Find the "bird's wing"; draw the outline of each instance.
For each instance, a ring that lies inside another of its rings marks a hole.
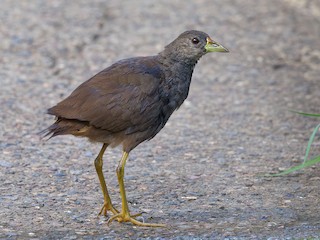
[[[92,126],[112,132],[117,132],[124,131],[128,134],[138,131],[142,131],[162,120],[161,119],[161,113],[162,103],[158,94],[160,81],[163,77],[161,71],[155,62],[137,58],[118,62],[101,72],[81,85],[67,98],[48,110],[48,113],[62,118],[71,119],[75,119],[88,122]]]

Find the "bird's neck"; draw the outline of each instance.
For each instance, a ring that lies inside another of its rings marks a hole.
[[[169,58],[168,55],[163,56],[160,53],[157,57],[165,76],[162,85],[162,87],[164,90],[163,94],[164,102],[167,102],[166,109],[169,117],[175,109],[179,108],[188,95],[190,85],[193,72],[196,62],[192,63],[184,61],[179,61],[173,58]]]
[[[158,58],[158,62],[163,66],[162,69],[164,72],[167,81],[173,81],[177,83],[175,84],[179,84],[179,82],[182,82],[190,84],[190,83],[194,68],[197,62],[195,61],[188,61],[184,60],[184,61],[175,58],[171,58],[167,55],[161,55],[161,53],[156,57]]]
[[[186,56],[181,56],[175,52],[170,52],[169,49],[165,48],[163,51],[158,54],[158,58],[160,59],[160,62],[167,63],[171,65],[172,66],[179,66],[187,68],[191,68],[193,69],[197,63],[198,59],[191,59],[184,57]]]

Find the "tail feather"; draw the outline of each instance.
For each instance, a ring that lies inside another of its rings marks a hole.
[[[49,137],[48,139],[50,139],[53,137],[60,135],[64,135],[71,134],[77,136],[83,135],[80,133],[84,133],[88,128],[88,122],[81,121],[77,120],[68,119],[58,118],[56,122],[50,126],[39,133],[40,134],[42,138]]]

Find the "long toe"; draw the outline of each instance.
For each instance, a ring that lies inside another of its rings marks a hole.
[[[110,207],[110,204],[104,204],[99,213],[98,216],[102,216],[100,215],[107,217],[107,212],[110,211],[115,215],[119,213],[119,211],[111,205]]]
[[[164,224],[152,223],[149,223],[141,222],[137,220],[132,217],[131,217],[127,220],[130,222],[134,224],[135,225],[145,227],[168,227]]]
[[[150,223],[140,222],[133,217],[138,215],[136,214],[133,216],[126,216],[122,213],[119,213],[108,219],[107,224],[109,224],[114,220],[116,219],[119,222],[130,222],[135,225],[137,226],[148,227],[168,227],[164,224]],[[140,213],[139,215],[141,215]]]

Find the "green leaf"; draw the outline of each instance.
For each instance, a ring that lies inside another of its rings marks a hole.
[[[291,168],[279,173],[273,174],[268,174],[264,176],[268,176],[275,177],[285,175],[301,169],[308,167],[320,162],[320,156],[318,156],[313,159],[307,161],[302,164]]]
[[[320,123],[314,130],[311,136],[310,135],[310,139],[309,139],[305,155],[304,160],[304,164],[307,161],[311,147],[312,144],[314,140],[314,138],[320,127]]]
[[[302,164],[291,168],[279,173],[273,174],[268,174],[263,176],[269,176],[273,177],[285,175],[301,169],[308,167],[317,163],[320,162],[320,156],[315,157],[314,159],[308,160],[309,153],[316,134],[319,131],[320,125],[319,123],[314,130],[312,134],[309,139],[306,151],[304,158],[304,160]]]
[[[320,114],[309,113],[301,112],[293,110],[288,110],[294,113],[296,113],[304,116],[313,117],[320,117]]]

